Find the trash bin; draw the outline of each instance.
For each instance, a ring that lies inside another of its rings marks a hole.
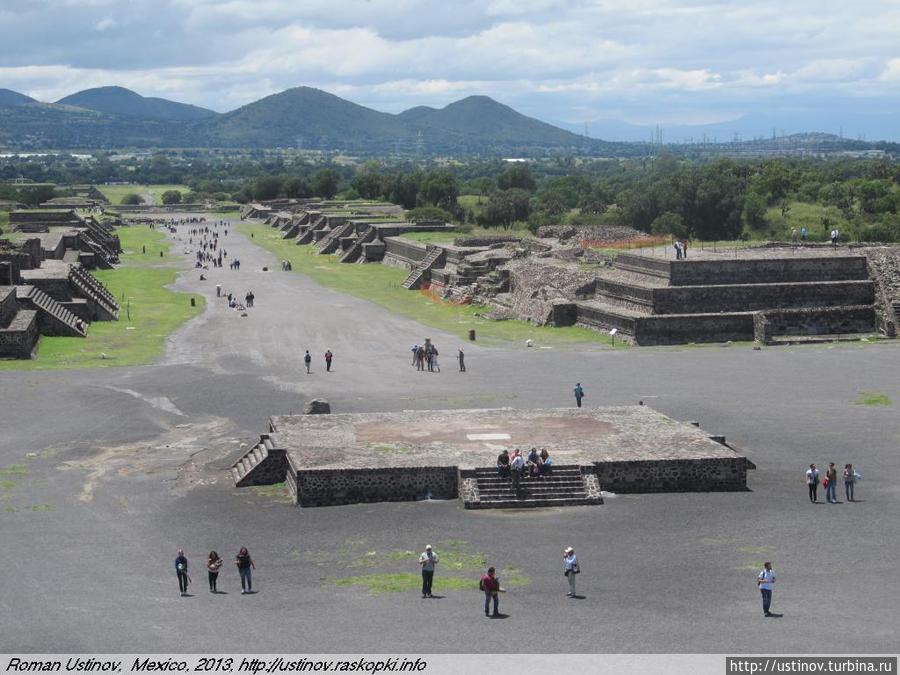
[[[476,333],[475,329],[470,329],[468,333],[470,342],[471,341],[475,341],[476,339]]]

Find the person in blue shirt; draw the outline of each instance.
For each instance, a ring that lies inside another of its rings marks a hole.
[[[576,385],[574,389],[574,394],[577,406],[579,409],[582,405],[582,399],[584,396],[584,391],[579,381]]]
[[[175,560],[175,569],[179,584],[180,595],[183,597],[187,595],[187,591],[189,582],[188,569],[188,561],[182,550],[178,550],[176,559]]]

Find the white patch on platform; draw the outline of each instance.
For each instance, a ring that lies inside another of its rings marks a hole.
[[[500,433],[478,433],[474,434],[467,434],[467,439],[471,441],[481,441],[504,440],[510,440],[511,438],[510,434]]]

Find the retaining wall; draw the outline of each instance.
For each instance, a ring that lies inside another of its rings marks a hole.
[[[748,463],[745,457],[730,458],[599,462],[594,463],[596,475],[603,490],[615,493],[691,492],[714,491],[747,491],[746,478]]]
[[[847,306],[824,308],[788,309],[759,312],[754,318],[754,337],[758,342],[767,343],[777,336],[828,335],[870,333],[875,332],[877,319],[874,305]]]
[[[641,317],[635,320],[634,340],[639,345],[670,345],[697,342],[751,341],[754,337],[754,313],[720,313],[718,314],[660,315]]]
[[[287,482],[297,504],[301,506],[325,506],[373,502],[412,501],[423,498],[427,494],[439,499],[457,499],[459,491],[457,467],[399,467],[395,468],[296,470],[289,456]]]
[[[732,284],[779,283],[861,280],[869,279],[865,256],[841,256],[837,257],[808,257],[724,260],[669,261],[670,269],[669,277],[671,286],[686,286]]]
[[[32,357],[39,336],[37,318],[37,312],[33,310],[20,310],[6,327],[0,328],[0,357],[5,358],[28,359]]]

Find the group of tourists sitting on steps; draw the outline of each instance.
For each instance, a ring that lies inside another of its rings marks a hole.
[[[510,477],[515,486],[519,481],[523,476],[538,477],[549,476],[552,471],[553,461],[545,447],[539,451],[533,447],[525,458],[519,449],[515,449],[511,456],[505,448],[497,458],[497,474],[502,477]]]

